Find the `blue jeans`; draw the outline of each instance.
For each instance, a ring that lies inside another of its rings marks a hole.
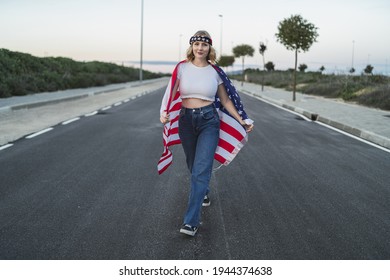
[[[214,156],[219,138],[219,131],[220,123],[218,114],[213,104],[203,107],[194,109],[182,108],[180,112],[179,125],[179,134],[186,157],[187,166],[191,174],[191,188],[187,211],[184,218],[184,224],[188,224],[192,226],[198,226],[200,219],[202,205],[204,197],[209,192],[209,184],[211,177]]]

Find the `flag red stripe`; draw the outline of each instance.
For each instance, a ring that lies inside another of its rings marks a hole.
[[[235,147],[228,142],[221,138],[219,138],[218,146],[226,150],[231,153],[232,152],[234,151]]]
[[[228,134],[235,138],[239,141],[241,141],[244,137],[240,132],[236,130],[236,129],[225,122],[221,121],[220,124],[220,129],[224,131]]]
[[[167,159],[173,155],[170,153],[168,155],[164,156],[161,157],[158,163],[159,163],[159,164]]]
[[[180,139],[176,139],[178,140],[173,140],[168,143],[167,146],[168,147],[176,144],[180,144],[181,143]]]
[[[158,170],[158,173],[161,174],[171,165],[173,161],[171,161],[171,162],[162,168]]]
[[[178,121],[179,117],[179,115],[176,116],[176,117],[171,120],[171,127],[172,125],[172,124]]]
[[[218,161],[222,164],[225,164],[226,160],[225,158],[218,154],[215,154],[214,157],[214,159]]]
[[[179,128],[177,127],[173,128],[171,128],[170,131],[170,135],[177,134],[179,133]]]
[[[171,107],[170,112],[177,111],[181,109],[181,102],[177,102],[179,103],[174,104],[172,108]]]

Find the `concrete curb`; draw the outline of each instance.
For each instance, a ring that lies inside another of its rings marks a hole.
[[[333,127],[340,130],[350,134],[383,147],[389,149],[390,149],[390,139],[372,132],[349,126],[336,121],[324,116],[322,116],[317,113],[308,111],[298,107],[283,103],[283,102],[255,93],[251,92],[247,90],[241,90],[242,92],[255,97],[266,100],[266,101],[305,116],[313,121],[317,121]]]
[[[21,104],[10,106],[8,108],[13,111],[17,110],[34,108],[46,105],[60,103],[60,102],[71,101],[81,99],[89,96],[89,94],[83,94],[83,95],[68,97],[63,97],[51,100],[41,101],[36,102],[32,102]]]
[[[72,96],[65,96],[54,98],[47,100],[27,102],[8,106],[0,107],[0,111],[14,111],[24,109],[29,109],[47,105],[61,103],[61,102],[72,101],[92,96],[112,92],[122,90],[128,88],[137,87],[143,85],[149,84],[164,78],[165,77],[161,78],[142,81],[142,85],[140,82],[130,82],[126,85],[118,84],[118,87],[104,88],[89,92],[85,93],[76,94]]]

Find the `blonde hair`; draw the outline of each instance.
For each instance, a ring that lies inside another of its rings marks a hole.
[[[213,46],[211,44],[210,47],[209,52],[207,56],[207,60],[214,64],[215,62],[216,64],[216,52]],[[195,57],[193,53],[193,48],[192,43],[188,49],[187,48],[186,57],[188,62],[192,61],[196,58]],[[202,30],[198,31],[192,36],[205,36],[211,38],[210,34],[206,31]]]

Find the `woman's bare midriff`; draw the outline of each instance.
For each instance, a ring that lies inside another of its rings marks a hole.
[[[198,108],[202,107],[207,106],[213,103],[213,101],[210,101],[197,98],[183,98],[182,101],[182,106],[186,108]]]

